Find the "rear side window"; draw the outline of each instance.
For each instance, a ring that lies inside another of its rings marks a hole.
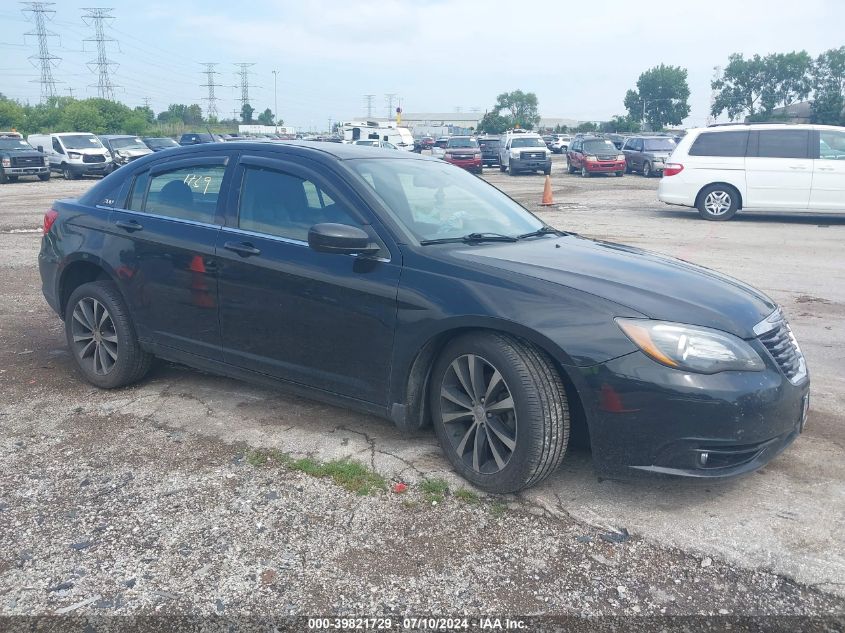
[[[149,171],[144,171],[143,173],[136,175],[127,203],[127,209],[138,211],[143,211],[144,203],[144,199],[148,182],[149,182]]]
[[[694,156],[735,157],[745,157],[749,134],[748,131],[732,131],[730,132],[705,132],[700,134],[693,144],[689,151],[689,155]]]
[[[240,197],[238,226],[242,229],[307,242],[309,227],[319,223],[334,223],[360,225],[348,212],[342,204],[337,202],[313,182],[283,172],[257,167],[246,167]]]
[[[808,158],[808,145],[810,132],[806,130],[786,130],[763,130],[758,132],[759,136],[757,156],[769,158]]]
[[[148,213],[153,213],[179,219],[208,223],[214,223],[218,198],[226,166],[217,166],[199,165],[156,174],[150,178],[149,189],[143,210]]]
[[[820,132],[819,145],[819,158],[823,160],[845,160],[845,132],[835,131],[825,131]]]

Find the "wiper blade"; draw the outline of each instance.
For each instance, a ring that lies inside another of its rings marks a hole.
[[[553,227],[546,225],[535,231],[524,234],[518,236],[518,239],[522,239],[532,237],[548,234],[553,234],[561,236],[569,235],[570,233],[556,229]]]
[[[460,242],[467,243],[492,242],[515,242],[519,239],[518,237],[495,233],[472,233],[459,237],[455,237],[443,238],[424,240],[419,243],[422,245],[426,245],[448,243],[456,243]]]

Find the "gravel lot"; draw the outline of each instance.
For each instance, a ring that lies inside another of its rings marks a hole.
[[[659,615],[664,614],[845,615],[845,374],[845,217],[742,215],[728,223],[705,223],[693,211],[667,207],[656,201],[657,181],[639,177],[583,179],[566,174],[557,156],[553,174],[555,206],[540,208],[543,177],[485,171],[486,178],[560,228],[667,253],[738,277],[761,288],[783,305],[806,355],[814,384],[808,428],[790,449],[757,474],[722,483],[653,478],[619,481],[598,479],[591,471],[588,452],[574,450],[559,472],[542,485],[518,496],[484,497],[449,471],[432,434],[404,438],[387,422],[175,365],[161,364],[141,386],[113,392],[98,391],[77,378],[65,347],[61,324],[42,299],[36,263],[41,218],[53,199],[78,195],[95,181],[20,182],[0,187],[0,544],[0,615],[79,614],[480,614]],[[328,478],[312,476],[294,468],[282,454],[324,461],[351,456],[382,475],[389,487],[368,496],[356,495]],[[447,493],[425,491],[424,480],[443,479]],[[402,495],[389,490],[398,480],[410,484]]]

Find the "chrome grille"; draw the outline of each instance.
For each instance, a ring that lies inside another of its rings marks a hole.
[[[98,163],[105,162],[105,156],[100,154],[84,154],[82,158],[84,163]]]
[[[619,154],[599,154],[601,155],[597,155],[597,159],[603,161],[615,161],[618,155]]]
[[[766,319],[755,326],[754,331],[760,341],[766,348],[783,373],[795,385],[805,378],[807,374],[806,363],[797,341],[782,312],[779,308]]]
[[[544,152],[521,152],[520,156],[521,160],[528,160],[545,159],[546,156]]]
[[[43,159],[41,156],[35,157],[16,157],[12,156],[11,163],[12,167],[39,167],[44,165]]]

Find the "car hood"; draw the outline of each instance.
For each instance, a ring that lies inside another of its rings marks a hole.
[[[761,292],[742,282],[722,274],[681,260],[623,245],[590,240],[579,236],[566,236],[559,238],[533,238],[515,243],[493,244],[461,249],[454,254],[458,258],[510,272],[542,279],[566,287],[601,297],[651,318],[715,328],[746,339],[754,337],[753,327],[774,311],[776,304]]]

